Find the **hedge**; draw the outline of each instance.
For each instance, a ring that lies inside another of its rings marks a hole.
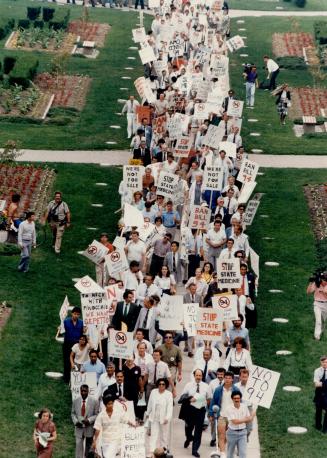
[[[43,19],[45,22],[49,22],[53,17],[55,12],[55,8],[43,7]]]
[[[24,29],[28,29],[29,28],[31,23],[29,19],[19,19],[18,22],[18,28]]]
[[[16,62],[16,58],[11,56],[5,56],[3,62],[3,70],[4,74],[9,74],[14,67]]]
[[[9,74],[9,80],[10,84],[17,84],[23,86],[23,88],[27,88],[30,84],[30,82],[34,77],[36,73],[39,62],[38,59],[33,56],[26,54],[27,55],[22,55],[17,58],[14,68],[12,70]]]
[[[38,28],[43,29],[44,27],[44,21],[42,20],[35,20],[34,23],[34,28]]]
[[[11,18],[12,19],[8,19],[0,18],[0,40],[2,39],[14,29],[15,25],[15,20]]]
[[[315,38],[319,43],[321,45],[323,44],[327,44],[327,21],[323,21],[325,22],[315,22],[314,27]]]
[[[32,21],[36,20],[39,16],[41,11],[41,7],[27,7],[27,18]]]
[[[303,58],[295,56],[294,57],[288,56],[284,56],[286,57],[279,57],[275,59],[278,64],[281,68],[296,69],[307,69],[308,67]]]
[[[68,26],[70,14],[70,10],[58,9],[58,11],[57,9],[53,18],[49,23],[49,27],[51,27],[56,30],[66,30]]]

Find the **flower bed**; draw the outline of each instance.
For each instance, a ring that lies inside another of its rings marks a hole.
[[[86,96],[91,82],[91,78],[85,76],[73,75],[61,75],[57,77],[47,73],[40,73],[35,80],[35,84],[44,92],[48,92],[54,95],[54,100],[52,106],[63,107],[71,107],[80,110],[84,107],[86,100]]]
[[[107,35],[111,27],[107,24],[104,24],[91,22],[87,22],[79,20],[80,21],[71,21],[68,27],[68,31],[76,35],[80,36],[81,41],[94,41],[97,47],[103,47],[105,42],[106,35]]]
[[[306,199],[308,204],[312,222],[313,231],[315,236],[319,241],[323,240],[327,238],[327,187],[325,183],[320,185],[308,185],[304,187],[304,191]]]
[[[304,32],[298,33],[290,33],[274,33],[272,39],[272,46],[273,54],[277,57],[283,57],[290,56],[299,57],[303,57],[303,48],[314,47],[314,42],[313,35]]]
[[[35,211],[38,218],[43,212],[48,201],[55,175],[54,171],[47,168],[37,167],[30,165],[16,165],[12,166],[10,165],[0,164],[0,200],[6,200],[5,212],[7,210],[10,204],[12,194],[18,193],[21,197],[19,208],[21,212],[29,210]]]
[[[304,116],[321,116],[321,109],[327,109],[327,89],[301,88],[294,88],[291,90],[292,98],[292,106],[289,111],[290,118],[293,119]]]
[[[15,30],[5,44],[5,49],[18,49],[26,51],[41,51],[67,53],[71,53],[74,47],[77,37],[72,33],[67,33],[62,30],[55,30],[51,28],[42,28],[37,28]]]
[[[8,88],[0,84],[0,116],[21,116],[42,119],[50,102],[51,94],[44,93],[35,87],[31,87],[25,90],[21,86],[17,85],[9,86]]]

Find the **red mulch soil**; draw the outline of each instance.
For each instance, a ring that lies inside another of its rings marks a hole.
[[[4,304],[0,304],[0,336],[5,325],[8,320],[12,310],[12,308],[8,307],[7,308]]]
[[[34,82],[41,90],[49,92],[55,95],[55,97],[52,106],[66,107],[70,107],[82,110],[86,101],[86,96],[92,79],[86,76],[72,75],[62,75],[57,77],[47,73],[38,74]]]
[[[304,116],[321,116],[321,109],[327,109],[327,89],[301,88],[294,88],[291,90],[292,100],[292,106],[289,111],[290,118],[292,119]]]
[[[90,22],[86,22],[79,20],[77,21],[73,21],[69,23],[68,31],[76,35],[80,36],[81,41],[94,41],[97,47],[103,47],[104,45],[106,36],[110,30],[110,26],[107,24],[98,23]]]
[[[300,33],[290,33],[274,33],[272,39],[272,48],[273,52],[276,57],[281,57],[292,56],[303,57],[303,48],[314,47],[314,40],[313,36],[309,33],[302,32]]]
[[[319,241],[327,238],[326,214],[327,208],[327,184],[321,184],[319,185],[308,185],[304,187],[304,191],[306,199],[308,204],[311,217],[312,221],[313,231],[315,236]]]

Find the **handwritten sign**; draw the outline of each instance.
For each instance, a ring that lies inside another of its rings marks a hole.
[[[142,180],[142,179],[144,172],[144,167],[142,166],[136,166],[124,165],[123,172],[123,181],[126,187],[126,188],[130,189],[134,191],[141,190],[143,189]]]
[[[146,456],[145,445],[145,429],[143,426],[135,427],[137,428],[127,425],[126,425],[123,432],[121,452],[121,458],[143,458]]]
[[[222,186],[224,171],[222,167],[214,166],[206,166],[205,171],[203,179],[203,188],[209,190],[221,190]]]
[[[218,149],[223,137],[224,137],[224,129],[222,129],[214,125],[209,125],[205,136],[202,142],[203,145],[206,145],[212,148],[217,149]]]
[[[244,214],[243,220],[244,224],[249,225],[253,224],[252,223],[258,208],[260,204],[260,202],[261,201],[252,199],[248,202],[245,213]]]
[[[247,382],[243,396],[243,399],[252,403],[269,409],[271,405],[277,386],[280,377],[280,373],[273,371],[269,369],[258,366],[253,365],[250,371],[248,382]]]
[[[232,289],[241,287],[240,261],[239,257],[231,260],[217,259],[217,272],[218,288],[225,288]]]
[[[196,338],[203,340],[220,341],[222,338],[222,323],[218,319],[218,314],[216,310],[205,308],[199,308],[196,326]]]
[[[209,226],[210,222],[211,214],[211,210],[207,207],[199,205],[193,205],[191,211],[188,226],[193,229],[193,228],[200,229],[205,229]]]
[[[163,294],[161,301],[158,307],[159,317],[159,326],[161,330],[182,330],[183,328],[182,321],[183,323],[183,297],[178,295],[172,296],[167,295]]]
[[[230,52],[233,52],[245,46],[245,44],[243,40],[240,35],[237,35],[233,37],[226,41],[226,44]]]
[[[221,322],[230,320],[234,320],[238,318],[237,301],[237,295],[224,294],[226,295],[216,295],[212,297],[212,302],[213,308],[217,310],[218,314],[218,320]]]
[[[142,28],[132,29],[133,41],[136,43],[140,43],[145,41],[146,39],[146,34],[145,29],[144,27],[140,27]]]
[[[108,354],[110,357],[126,359],[131,357],[133,354],[133,333],[131,332],[116,331],[110,328],[110,339],[108,347]]]
[[[85,372],[83,373],[75,371],[71,371],[70,384],[71,389],[72,399],[73,400],[77,399],[80,395],[80,389],[81,385],[88,385],[89,389],[89,395],[93,398],[96,394],[97,387],[96,372]]]
[[[157,192],[156,190],[157,195],[161,195],[173,200],[174,198],[175,193],[177,185],[178,185],[179,177],[175,175],[168,172],[162,171],[159,174],[159,176],[157,186]]]
[[[188,157],[191,147],[192,143],[192,139],[189,137],[179,137],[177,140],[175,148],[174,156],[181,157]]]
[[[110,321],[109,316],[109,306],[105,292],[81,293],[81,303],[83,316],[83,320],[85,325],[96,325],[109,324]]]
[[[240,171],[237,177],[237,180],[243,183],[248,182],[254,182],[258,172],[259,168],[259,164],[255,162],[248,159],[244,159],[241,165]]]
[[[199,303],[186,303],[188,304],[183,304],[184,312],[184,327],[189,337],[195,336],[196,334],[196,326],[199,307]]]

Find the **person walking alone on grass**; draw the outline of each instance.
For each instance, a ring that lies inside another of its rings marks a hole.
[[[267,79],[269,79],[269,89],[270,91],[276,89],[276,80],[279,73],[279,65],[272,59],[267,55],[265,55],[263,59],[265,63],[267,71]]]
[[[62,200],[62,193],[58,190],[55,194],[54,199],[49,203],[46,211],[44,217],[44,222],[49,222],[53,236],[53,247],[56,254],[60,254],[61,248],[62,239],[65,229],[65,228],[69,227],[71,222],[71,214],[67,203]]]
[[[26,220],[19,225],[18,236],[18,244],[21,249],[21,259],[18,268],[19,271],[24,273],[28,272],[32,247],[36,248],[36,243],[35,218],[35,212],[27,212],[26,216]]]
[[[246,67],[245,72],[244,70],[243,76],[245,80],[246,94],[246,106],[250,108],[254,108],[255,92],[256,88],[258,88],[258,86],[257,71],[256,66],[252,65],[250,67]],[[240,146],[242,145],[237,145]]]
[[[288,113],[288,109],[291,105],[291,93],[290,93],[288,85],[284,83],[280,91],[278,91],[276,100],[277,110],[279,114],[280,120],[280,124],[285,126],[286,122],[285,121]]]

